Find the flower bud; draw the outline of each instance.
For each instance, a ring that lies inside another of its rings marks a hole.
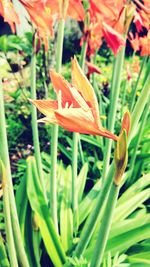
[[[115,173],[114,182],[117,187],[120,184],[122,176],[126,168],[127,164],[128,155],[127,146],[127,134],[126,129],[123,129],[121,132],[117,141],[117,143],[114,156],[114,160],[116,169]]]
[[[131,120],[130,112],[127,110],[124,114],[122,122],[122,130],[124,130],[125,128],[127,136],[129,135],[130,128]]]

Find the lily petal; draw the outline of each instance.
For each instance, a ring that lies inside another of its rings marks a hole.
[[[100,120],[98,104],[94,90],[86,76],[84,75],[83,71],[79,65],[75,57],[72,61],[72,82],[74,86],[81,94],[85,100],[88,104],[91,109],[92,107],[94,117],[97,123],[97,125],[101,126],[100,124]]]
[[[10,0],[2,1],[4,0],[2,0],[0,4],[0,14],[3,18],[4,16],[4,21],[7,22],[10,26],[13,33],[15,33],[15,25],[13,24],[18,24],[20,23],[19,18],[13,7],[13,5]]]
[[[58,109],[58,102],[55,100],[35,100],[29,99],[29,101],[37,107],[39,111],[49,118],[51,118],[51,121],[49,122],[54,123],[54,121],[57,122],[57,120],[56,120],[54,111],[57,109]]]
[[[74,106],[72,107],[77,107],[77,108],[81,107],[85,109],[89,109],[89,108],[85,101],[76,89],[77,88],[72,87],[63,77],[63,76],[57,73],[53,70],[50,70],[50,77],[56,93],[58,96],[59,91],[61,91],[62,101],[62,107],[65,107],[67,102],[69,106],[72,105]]]
[[[121,35],[122,34],[120,34],[111,27],[105,23],[103,21],[103,33],[108,45],[113,51],[116,56],[120,49],[120,48],[125,45],[125,41]]]
[[[55,113],[59,125],[63,127],[65,129],[72,132],[77,132],[87,134],[92,134],[97,135],[99,134],[99,130],[96,124],[95,123],[91,110],[87,111],[89,112],[83,110],[82,108],[72,108],[68,109],[56,110]]]
[[[56,110],[55,113],[59,125],[63,127],[65,129],[72,132],[78,132],[83,134],[87,134],[98,135],[106,137],[112,139],[116,141],[117,140],[117,136],[113,135],[112,133],[107,130],[103,128],[98,128],[98,127],[94,120],[92,112],[90,110],[87,112],[80,108],[72,108],[68,109]]]

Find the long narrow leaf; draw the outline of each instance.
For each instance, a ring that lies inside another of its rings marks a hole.
[[[56,267],[62,267],[66,260],[65,253],[62,247],[61,243],[57,234],[54,227],[53,222],[50,216],[48,207],[45,199],[37,172],[34,158],[33,157],[29,157],[27,161],[27,192],[30,204],[33,211],[37,214],[38,222],[38,223],[43,240],[48,253],[52,261]]]

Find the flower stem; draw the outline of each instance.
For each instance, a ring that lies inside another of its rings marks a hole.
[[[124,59],[124,55],[125,49],[124,46],[120,52],[119,52],[117,56],[114,60],[114,64],[113,71],[111,88],[110,107],[109,111],[108,120],[108,128],[112,133],[114,130],[115,121],[116,117],[117,105],[119,97],[120,88],[121,80],[121,76],[123,65]],[[112,141],[111,139],[107,139],[106,142],[105,152],[104,161],[103,172],[102,176],[104,180],[105,179],[107,174],[110,161],[111,149],[112,145]]]
[[[14,195],[12,179],[11,174],[10,163],[9,159],[8,146],[6,130],[5,114],[4,109],[4,105],[3,94],[2,85],[0,82],[0,156],[6,168],[7,175],[8,179],[9,202],[10,204],[11,218],[13,229],[15,244],[17,253],[19,260],[20,265],[24,267],[29,267],[28,261],[24,248],[20,230],[17,212],[16,207],[15,199]]]
[[[58,227],[57,208],[57,179],[56,175],[57,169],[57,157],[58,137],[58,126],[56,125],[52,125],[51,138],[51,166],[50,185],[50,201],[51,215],[55,225],[56,230],[58,233]],[[61,71],[62,59],[63,46],[64,32],[65,21],[66,20],[62,19],[59,21],[58,30],[57,42],[56,55],[56,71],[59,72]]]
[[[141,116],[144,110],[146,104],[149,98],[150,92],[150,74],[149,74],[144,85],[140,95],[137,101],[133,111],[131,115],[131,127],[129,135],[129,143],[132,138],[134,134],[135,129],[136,129]]]
[[[74,225],[75,226],[77,222],[75,214],[76,214],[78,206],[78,199],[76,187],[77,187],[77,181],[78,163],[78,142],[80,142],[80,137],[78,133],[73,133],[73,137],[72,152],[72,207],[75,220]],[[85,61],[87,46],[87,42],[85,41],[84,40],[82,48],[81,53],[80,65],[82,69],[84,69]],[[82,153],[82,151],[81,150],[82,161],[84,161]],[[81,149],[81,142],[80,144],[80,151]]]
[[[147,61],[147,57],[144,57],[142,63],[139,74],[138,75],[135,85],[135,86],[132,91],[131,98],[131,102],[129,108],[131,112],[133,109],[133,108],[135,101],[136,94],[138,86],[141,76],[142,73],[146,62]]]
[[[35,106],[33,105],[31,105],[31,122],[32,128],[33,140],[35,155],[36,163],[38,172],[43,190],[45,196],[46,198],[46,192],[44,182],[44,176],[42,166],[41,155],[40,151],[39,136],[38,130],[37,115],[37,110]],[[31,63],[31,99],[35,100],[36,98],[36,54],[33,52]]]
[[[89,243],[96,226],[97,220],[102,210],[103,206],[103,204],[108,195],[113,180],[114,168],[114,163],[112,163],[108,173],[107,178],[102,185],[101,192],[100,190],[96,205],[89,217],[86,225],[83,229],[81,235],[80,240],[75,250],[75,256],[79,257],[82,255],[86,248]]]
[[[131,181],[131,178],[135,177],[132,174],[134,170],[136,157],[137,157],[137,153],[140,141],[141,141],[142,134],[147,120],[149,114],[150,100],[150,96],[149,99],[145,109],[143,113],[141,122],[140,127],[138,133],[138,134],[135,145],[134,146],[133,153],[132,151],[132,156],[130,162],[130,168],[131,172],[130,179],[127,180],[127,185],[129,185]],[[132,178],[132,182],[133,184],[133,180]]]
[[[107,202],[105,208],[101,225],[99,230],[95,247],[93,256],[91,262],[90,267],[100,267],[102,262],[103,256],[107,241],[111,225],[114,208],[115,208],[118,196],[119,190],[119,186],[117,186],[113,183],[110,190]]]
[[[10,212],[9,194],[8,189],[8,185],[5,168],[2,161],[0,161],[0,175],[2,178],[3,191],[3,195],[4,213],[4,219],[5,223],[6,237],[8,246],[8,250],[10,262],[12,267],[18,267],[18,265],[16,253],[15,247],[13,234],[12,227]]]

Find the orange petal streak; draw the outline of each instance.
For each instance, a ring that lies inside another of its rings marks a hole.
[[[57,123],[57,119],[56,119],[54,111],[58,108],[58,102],[55,100],[35,100],[29,99],[29,101],[37,107],[39,111],[45,115],[49,120],[50,123]]]
[[[73,84],[75,87],[81,94],[85,100],[88,104],[91,109],[92,107],[94,118],[97,124],[97,125],[101,126],[100,125],[99,111],[98,104],[94,90],[87,78],[84,74],[76,59],[75,57],[72,61],[72,80]]]
[[[53,70],[50,70],[50,77],[56,93],[58,96],[59,91],[61,91],[62,103],[62,107],[66,107],[65,106],[67,102],[69,105],[69,107],[72,103],[74,107],[80,107],[80,106],[76,101],[73,96],[71,92],[71,88],[70,90],[71,85],[64,79],[62,75],[59,74]]]

